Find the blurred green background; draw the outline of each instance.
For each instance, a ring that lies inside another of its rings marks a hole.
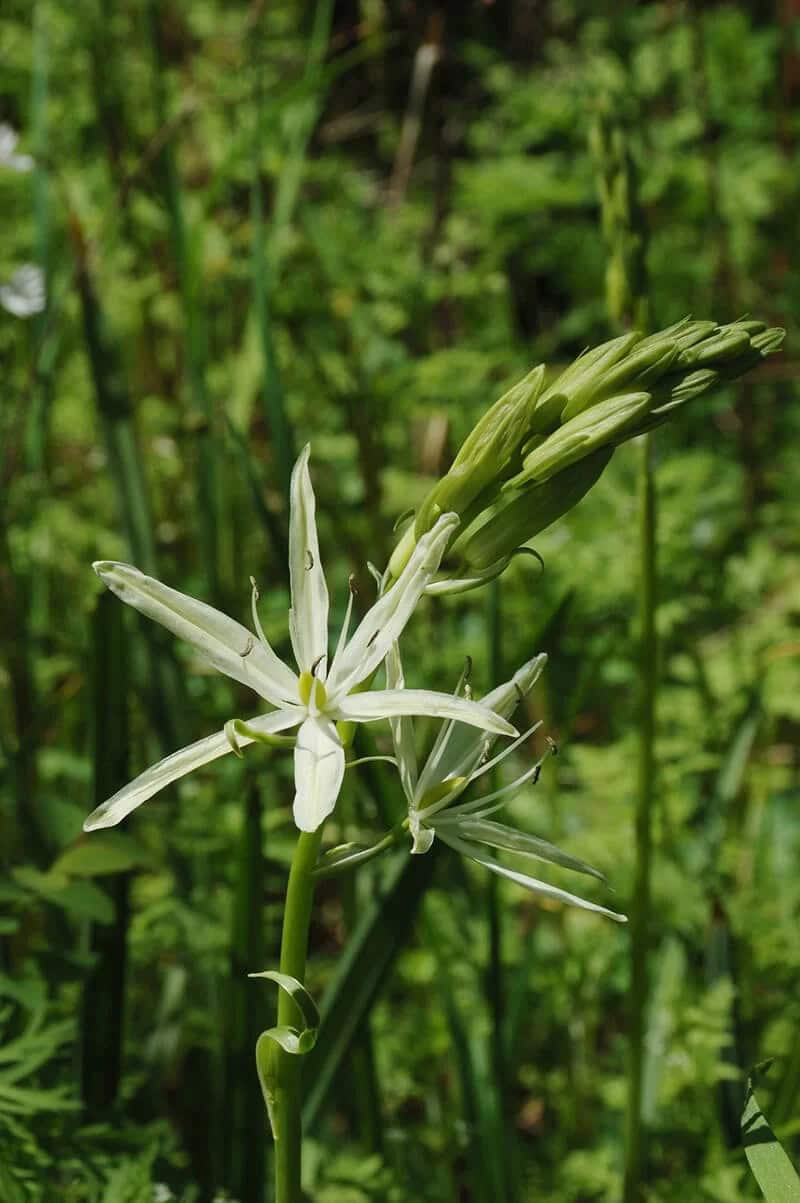
[[[131,0],[6,0],[0,20],[0,364],[0,1200],[5,1203],[267,1200],[269,1144],[251,1050],[274,1013],[273,988],[244,975],[273,965],[292,836],[290,756],[260,749],[192,776],[110,834],[80,835],[87,811],[153,760],[251,710],[253,702],[101,590],[91,560],[121,558],[246,620],[253,574],[268,636],[286,639],[286,486],[294,452],[310,440],[323,552],[339,620],[351,572],[370,597],[368,562],[386,564],[396,518],[420,501],[484,408],[540,360],[555,368],[612,332],[604,300],[605,251],[588,133],[599,96],[611,97],[638,166],[653,324],[751,314],[790,329],[785,352],[656,433],[661,632],[652,989],[646,1041],[647,1201],[756,1199],[737,1138],[743,1074],[761,1058],[779,1058],[758,1096],[790,1152],[800,1147],[800,950],[798,397],[793,318],[798,310],[797,215],[800,196],[800,12],[793,0],[751,3],[491,2]],[[307,1061],[308,1186],[315,1201],[613,1203],[620,1198],[628,972],[626,931],[595,917],[544,905],[435,847],[429,857],[384,859],[318,889],[309,986],[326,1005],[326,1039]],[[580,508],[534,541],[546,567],[520,557],[492,593],[426,602],[404,641],[408,684],[449,690],[470,654],[476,694],[541,649],[551,661],[528,706],[562,750],[510,808],[516,823],[601,867],[625,910],[632,886],[637,723],[635,454],[623,448]],[[325,839],[368,839],[403,812],[398,788],[385,765],[354,771]]]

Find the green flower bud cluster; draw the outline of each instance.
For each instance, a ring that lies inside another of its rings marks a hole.
[[[389,568],[392,576],[399,572],[418,538],[432,526],[440,512],[455,511],[462,519],[453,550],[467,579],[476,583],[502,571],[517,548],[576,505],[597,480],[618,445],[665,422],[675,410],[725,382],[737,378],[781,347],[785,331],[749,319],[723,326],[687,318],[649,337],[633,331],[583,353],[545,389],[545,367],[536,368],[489,409],[466,439],[448,473],[432,489],[394,553]]]

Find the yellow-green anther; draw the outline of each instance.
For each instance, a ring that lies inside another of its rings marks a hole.
[[[468,779],[462,776],[457,776],[437,784],[427,791],[419,801],[417,809],[422,812],[462,790]]]
[[[494,481],[501,481],[514,464],[514,460],[529,429],[531,418],[543,386],[544,365],[536,368],[495,402],[464,441],[451,467],[443,479],[436,485],[420,508],[415,525],[417,539],[429,529],[437,513],[452,512],[460,514]]]
[[[313,692],[313,701],[316,706],[321,709],[327,704],[327,693],[323,683],[309,671],[305,671],[300,674],[298,681],[298,690],[301,702],[305,707],[311,704]]]

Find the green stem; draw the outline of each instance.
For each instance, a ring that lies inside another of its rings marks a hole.
[[[652,807],[654,792],[655,761],[654,748],[657,677],[657,641],[655,623],[656,595],[656,515],[651,435],[643,437],[639,474],[640,540],[640,656],[639,675],[640,697],[640,732],[638,774],[638,801],[635,821],[636,871],[630,919],[631,950],[630,1029],[628,1064],[628,1090],[624,1203],[641,1203],[645,1136],[641,1108],[645,1029],[649,979],[648,964],[651,901],[650,888],[652,845]]]
[[[276,1056],[275,1100],[274,1106],[276,1203],[302,1203],[301,1178],[301,1078],[302,1058],[279,1049]],[[303,982],[305,976],[309,928],[315,883],[312,875],[319,853],[323,831],[320,827],[315,833],[300,833],[295,850],[288,883],[284,911],[280,963],[280,971]],[[297,1025],[297,1006],[285,991],[280,991],[278,1005],[278,1025]]]

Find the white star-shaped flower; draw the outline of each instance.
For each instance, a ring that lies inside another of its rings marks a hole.
[[[85,831],[114,825],[170,782],[240,747],[298,727],[294,751],[295,782],[294,819],[301,831],[315,831],[335,806],[345,770],[345,752],[336,726],[337,722],[367,722],[412,714],[426,714],[471,724],[497,735],[517,735],[514,726],[486,706],[432,690],[396,689],[352,692],[371,677],[399,637],[438,566],[459,518],[446,513],[419,542],[397,582],[372,605],[351,636],[352,593],[334,655],[328,671],[328,591],[321,563],[315,519],[315,498],[308,471],[309,447],[304,448],[295,466],[291,480],[289,558],[291,601],[289,631],[298,672],[281,660],[267,641],[258,618],[255,586],[251,602],[255,633],[205,603],[175,591],[127,564],[98,562],[94,570],[116,595],[190,644],[211,666],[253,689],[273,709],[244,723],[238,722],[175,753],[150,768],[96,809],[84,823]]]
[[[44,276],[40,268],[34,264],[25,264],[18,268],[7,282],[0,285],[0,306],[16,317],[27,318],[44,311],[46,303]]]
[[[16,149],[19,141],[19,135],[13,127],[6,123],[0,123],[0,167],[4,167],[19,173],[28,173],[34,166],[34,160],[30,155],[18,153]]]
[[[625,922],[625,916],[502,864],[487,849],[497,849],[557,865],[604,880],[601,873],[547,841],[491,819],[512,793],[538,778],[542,761],[536,762],[511,783],[472,801],[453,805],[471,784],[487,774],[524,742],[541,724],[536,723],[490,760],[494,737],[490,732],[476,732],[456,719],[445,722],[421,771],[418,766],[412,720],[406,716],[390,720],[397,764],[408,807],[407,825],[413,841],[412,852],[420,854],[428,851],[437,835],[454,850],[533,893]],[[547,661],[544,653],[526,662],[512,677],[485,696],[481,704],[505,718],[510,716],[538,679]],[[387,685],[394,689],[403,688],[403,671],[398,647],[394,645],[386,659]],[[465,683],[465,673],[456,690],[458,696]]]

